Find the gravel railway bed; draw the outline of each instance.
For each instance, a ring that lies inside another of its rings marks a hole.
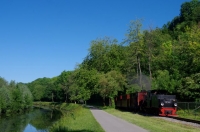
[[[196,127],[200,128],[200,121],[198,120],[194,120],[180,117],[176,116],[157,116],[150,114],[143,113],[139,113],[140,115],[147,116],[152,116],[154,118],[160,118],[168,121],[180,123],[187,125],[195,126]]]
[[[181,123],[187,125],[189,125],[200,128],[200,121],[189,119],[178,117],[166,117],[156,116],[152,116],[155,118],[159,118],[173,122]]]

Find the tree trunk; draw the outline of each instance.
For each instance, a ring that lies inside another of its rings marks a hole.
[[[54,102],[54,95],[52,91],[52,102]]]
[[[53,109],[51,112],[51,120],[53,117]]]
[[[137,81],[139,81],[139,71],[138,60],[138,56],[137,58]]]
[[[140,63],[140,58],[141,57],[137,56],[138,63],[139,75],[139,84],[141,88],[142,86],[142,75]],[[142,89],[143,89],[143,88],[142,87]]]
[[[112,102],[110,97],[109,100],[109,106],[112,106]]]
[[[149,54],[149,71],[150,81],[150,85],[152,81],[152,77],[151,66],[151,56]],[[150,88],[151,90],[151,85]]]
[[[103,104],[105,107],[105,96],[103,99]]]
[[[67,94],[64,95],[66,95],[65,98],[65,104],[67,101]]]

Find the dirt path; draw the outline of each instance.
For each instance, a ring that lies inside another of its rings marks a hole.
[[[106,132],[148,132],[148,131],[135,125],[128,122],[112,115],[102,110],[100,110],[96,108],[89,106],[93,115],[95,118]]]

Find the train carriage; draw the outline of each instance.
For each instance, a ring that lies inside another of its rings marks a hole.
[[[169,95],[166,90],[150,90],[148,91],[143,91],[129,94],[123,95],[118,95],[120,96],[116,97],[115,102],[116,108],[120,108],[137,111],[144,111],[148,113],[156,114],[162,116],[176,116],[177,105],[176,96],[174,95]]]

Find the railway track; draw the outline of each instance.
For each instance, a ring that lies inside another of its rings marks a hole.
[[[200,129],[200,121],[199,120],[195,120],[186,118],[179,117],[177,116],[157,116],[153,115],[149,114],[151,115],[145,115],[148,116],[152,116],[154,118],[158,118],[172,122],[180,123],[183,124],[192,126],[196,127]]]
[[[169,116],[166,118],[170,118],[182,121],[193,123],[195,123],[200,125],[200,121],[191,119],[184,118],[180,117],[175,117]]]
[[[176,116],[156,116],[152,114],[142,113],[143,112],[138,112],[138,114],[145,116],[149,116],[155,118],[162,118],[162,119],[174,122],[184,123],[182,124],[190,125],[200,128],[200,121],[198,120],[196,120],[185,118],[180,117]],[[125,110],[120,110],[123,111],[127,111]]]
[[[147,116],[158,117],[162,118],[166,118],[175,119],[175,120],[187,122],[192,123],[198,124],[200,127],[200,120],[196,120],[185,118],[180,117],[176,116],[156,116],[152,114],[140,113],[139,112],[140,115]]]
[[[191,126],[196,127],[200,129],[200,121],[196,120],[188,119],[179,117],[165,116],[157,116],[155,117],[154,115],[154,118],[158,118],[172,122],[181,123],[182,124]]]

